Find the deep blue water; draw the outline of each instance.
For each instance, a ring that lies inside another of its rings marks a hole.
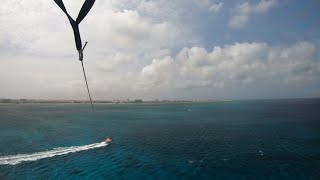
[[[52,151],[58,147],[73,148],[73,146],[83,146],[101,142],[107,137],[111,137],[113,141],[107,146],[31,161],[24,162],[14,165],[4,164],[4,160],[0,166],[0,179],[320,179],[320,99],[301,99],[299,100],[272,100],[238,101],[207,103],[173,104],[143,104],[95,105],[96,110],[94,114],[90,110],[90,105],[84,104],[0,104],[0,165],[3,157],[15,157],[20,160],[17,154],[32,154],[40,152]]]

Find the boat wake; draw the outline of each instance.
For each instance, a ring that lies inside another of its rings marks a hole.
[[[102,143],[97,143],[81,146],[77,146],[65,147],[55,148],[52,150],[40,152],[29,154],[21,154],[5,156],[0,156],[0,165],[14,165],[27,161],[35,161],[46,158],[63,155],[71,153],[93,149],[107,146],[108,144],[105,142],[100,142]]]

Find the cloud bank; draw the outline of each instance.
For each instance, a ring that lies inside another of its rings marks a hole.
[[[271,46],[265,43],[237,43],[221,47],[216,45],[211,52],[201,47],[182,48],[174,57],[167,51],[157,55],[149,63],[136,67],[139,62],[139,55],[115,54],[102,61],[98,61],[94,64],[88,64],[89,80],[95,98],[109,99],[115,97],[120,97],[124,99],[127,97],[133,98],[137,96],[149,99],[160,97],[164,98],[181,93],[191,93],[200,92],[204,89],[207,91],[206,97],[211,98],[217,98],[214,91],[222,91],[226,89],[232,89],[235,91],[257,87],[272,86],[273,89],[280,89],[284,87],[295,87],[298,94],[303,88],[304,84],[319,82],[320,72],[320,64],[316,57],[316,46],[309,42],[300,42],[290,46]],[[6,61],[1,62],[1,67],[11,67],[17,71],[24,71],[23,75],[17,76],[11,71],[1,71],[2,83],[6,78],[11,77],[9,82],[7,82],[1,93],[10,95],[12,88],[19,92],[19,87],[23,85],[30,85],[34,91],[39,94],[45,89],[58,97],[65,96],[64,98],[71,97],[75,98],[85,96],[81,74],[81,69],[76,70],[73,68],[79,65],[75,62],[67,62],[52,60],[44,63],[39,60],[25,60],[24,62]],[[32,69],[22,70],[28,61],[35,65]],[[19,84],[16,82],[21,82],[22,77],[25,83]],[[223,97],[229,97],[232,94],[227,94]],[[197,97],[196,93],[191,99]],[[293,90],[287,89],[289,93]],[[256,92],[258,97],[258,95],[264,96]],[[62,63],[64,67],[61,68]]]

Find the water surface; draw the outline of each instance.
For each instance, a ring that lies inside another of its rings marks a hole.
[[[122,104],[114,105],[106,104],[95,105],[96,109],[95,113],[90,112],[90,104],[0,104],[0,179],[320,179],[320,99],[301,99],[299,100],[266,100],[179,104]],[[111,137],[113,141],[108,146],[89,148],[83,148],[97,145],[107,137]],[[8,158],[21,160],[17,163],[5,163]],[[39,153],[51,156],[38,159]],[[31,156],[34,158],[28,161],[21,161]],[[80,147],[81,151],[68,152]],[[68,153],[58,154],[67,151]]]

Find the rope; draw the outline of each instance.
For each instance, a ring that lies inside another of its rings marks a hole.
[[[86,46],[87,45],[87,41],[81,51],[79,51],[79,59],[81,62],[84,76],[85,80],[88,93],[89,96],[92,109],[93,113],[94,111],[94,109],[91,96],[87,80],[85,71],[83,61],[83,57],[82,52]]]
[[[88,93],[89,96],[92,109],[93,113],[94,111],[94,109],[91,96],[89,88],[87,81],[87,80],[84,67],[83,61],[81,61],[83,72],[86,84]]]

